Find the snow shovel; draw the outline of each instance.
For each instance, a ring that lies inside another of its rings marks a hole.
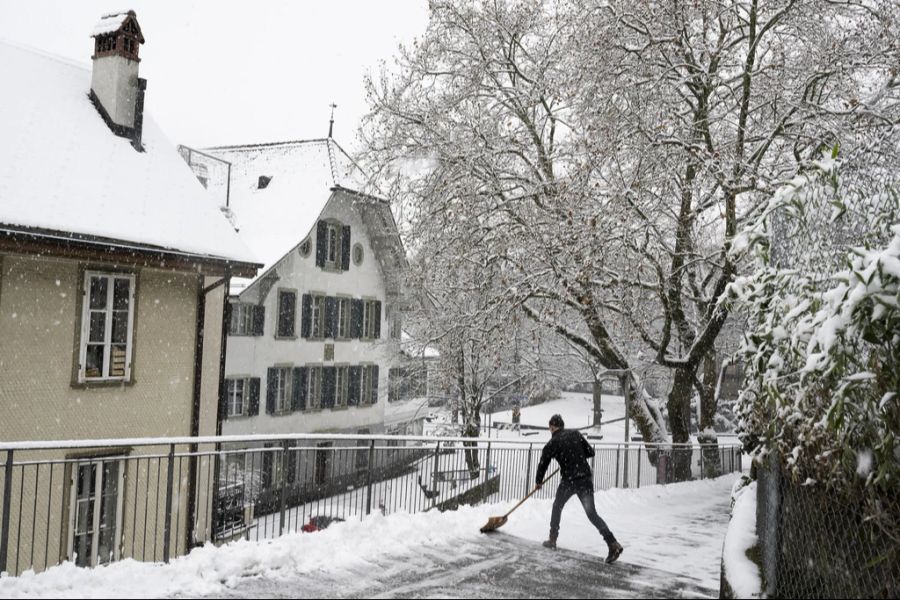
[[[508,520],[508,516],[520,506],[537,491],[541,488],[537,486],[503,516],[495,516],[489,517],[487,524],[483,526],[480,530],[481,533],[487,533],[492,532],[505,524]],[[541,487],[548,482],[560,469],[556,469],[541,483]]]

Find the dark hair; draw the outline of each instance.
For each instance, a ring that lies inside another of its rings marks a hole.
[[[562,418],[559,414],[555,414],[550,418],[549,425],[555,427],[562,429],[564,427],[564,422]]]

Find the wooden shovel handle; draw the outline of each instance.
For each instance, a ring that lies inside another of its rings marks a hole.
[[[509,511],[503,516],[503,519],[507,517],[520,506],[529,498],[541,488],[535,485],[535,488],[529,493],[520,501]],[[550,479],[558,473],[559,469],[555,469],[540,485],[542,486],[547,483]]]

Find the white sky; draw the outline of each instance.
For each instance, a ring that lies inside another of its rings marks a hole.
[[[390,61],[399,43],[409,43],[424,32],[427,22],[427,0],[257,0],[253,1],[165,0],[0,0],[0,40],[23,44],[88,64],[94,47],[89,34],[103,13],[134,9],[147,42],[141,47],[140,75],[148,80],[146,107],[174,143],[201,146],[326,137],[331,103],[336,103],[334,138],[349,151],[356,148],[356,129],[366,110],[363,76],[378,69],[380,61]]]

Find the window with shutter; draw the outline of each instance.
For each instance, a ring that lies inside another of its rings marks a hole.
[[[228,378],[226,381],[227,409],[226,418],[242,417],[249,413],[250,382],[249,378]]]
[[[307,402],[306,404],[308,409],[317,409],[321,408],[322,398],[322,366],[311,366],[307,368],[307,392],[306,396]]]
[[[325,328],[325,296],[319,295],[311,295],[311,324],[310,339],[324,339]]]
[[[336,300],[336,334],[335,339],[345,340],[350,338],[351,308],[351,299],[346,297],[338,297]]]
[[[349,378],[349,366],[335,366],[335,406],[338,408],[342,408],[348,406]]]
[[[291,390],[293,379],[291,367],[275,367],[268,370],[267,400],[267,414],[282,414],[290,412],[292,404],[292,395]]]

